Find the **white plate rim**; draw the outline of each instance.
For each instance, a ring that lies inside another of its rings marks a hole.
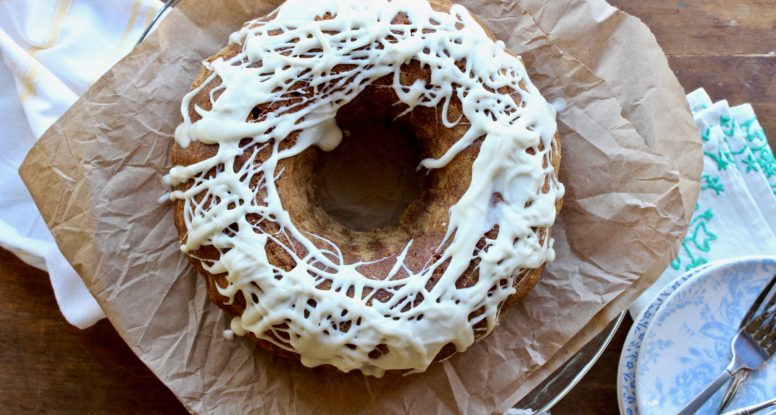
[[[663,290],[654,296],[647,307],[643,309],[635,319],[626,337],[618,364],[617,379],[617,392],[619,410],[621,415],[639,415],[638,408],[635,403],[627,407],[624,401],[626,398],[626,394],[630,389],[625,390],[624,379],[624,375],[627,373],[635,377],[636,371],[636,367],[635,360],[637,360],[643,336],[657,311],[671,294],[690,279],[695,277],[708,268],[713,265],[729,262],[734,260],[727,259],[701,265],[686,272],[677,277],[666,285]],[[628,370],[626,367],[629,349],[635,354],[633,368]],[[632,394],[635,400],[635,389]],[[632,343],[632,348],[627,346]]]

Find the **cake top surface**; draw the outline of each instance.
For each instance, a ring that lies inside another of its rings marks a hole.
[[[557,129],[554,111],[532,84],[520,59],[507,51],[503,42],[492,40],[465,8],[453,5],[448,13],[435,10],[426,0],[331,0],[317,1],[289,0],[265,19],[251,21],[229,38],[242,49],[236,56],[205,63],[210,78],[183,98],[182,121],[174,137],[182,148],[194,141],[218,146],[214,156],[191,165],[173,167],[167,177],[171,185],[192,184],[172,191],[170,198],[185,201],[184,217],[187,233],[182,249],[186,253],[211,245],[221,254],[217,260],[202,260],[203,267],[212,274],[225,274],[229,284],[218,291],[232,300],[241,291],[247,303],[243,314],[232,319],[232,330],[239,334],[252,333],[300,356],[305,366],[332,365],[343,371],[357,370],[380,377],[386,370],[425,370],[445,345],[453,343],[460,352],[475,342],[474,325],[486,321],[488,332],[495,326],[500,306],[515,290],[513,283],[520,270],[538,268],[555,257],[550,238],[542,238],[536,230],[552,226],[563,190],[549,162]],[[476,141],[481,140],[479,153],[472,166],[471,185],[450,211],[446,236],[435,257],[420,269],[410,269],[403,263],[413,241],[390,257],[379,259],[393,264],[385,278],[369,279],[358,270],[363,263],[347,263],[339,247],[319,236],[299,231],[284,208],[275,184],[283,172],[277,164],[315,145],[324,151],[334,149],[343,138],[335,120],[336,112],[377,79],[394,74],[393,90],[409,112],[419,106],[443,108],[440,121],[448,128],[468,122],[467,132],[440,158],[422,160],[420,168],[439,169]],[[430,79],[403,86],[399,76],[402,65],[413,60],[430,69]],[[269,240],[285,248],[296,264],[291,270],[279,269],[268,259],[265,248]],[[193,121],[188,112],[192,98],[214,80],[209,109],[195,108],[199,118]],[[474,261],[480,276],[471,287],[458,288],[455,283]],[[290,100],[289,93],[301,83],[314,91],[312,99]],[[266,103],[280,104],[258,119],[248,120],[253,108]],[[464,116],[450,120],[447,111],[452,100],[460,101]],[[257,153],[268,146],[273,149],[270,158],[254,163]],[[431,289],[426,284],[437,269],[445,269]],[[280,233],[265,233],[262,222],[278,225]],[[296,141],[290,146],[278,145],[296,132]],[[378,291],[391,293],[385,302],[374,298]],[[493,228],[499,230],[493,239],[484,235]],[[404,16],[409,23],[395,23],[395,16]],[[249,155],[249,162],[238,164],[235,159]],[[329,289],[319,288],[324,280],[332,283]],[[291,240],[304,248],[298,253]]]

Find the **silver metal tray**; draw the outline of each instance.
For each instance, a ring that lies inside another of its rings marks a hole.
[[[555,371],[543,382],[520,401],[515,407],[519,409],[530,409],[540,414],[548,411],[571,391],[581,380],[595,364],[606,349],[619,328],[628,311],[624,311],[598,335],[573,356],[562,366]]]

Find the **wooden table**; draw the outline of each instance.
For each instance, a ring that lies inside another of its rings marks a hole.
[[[0,413],[96,413],[125,414],[150,413],[171,414],[186,413],[174,397],[130,351],[106,320],[83,332],[69,326],[60,315],[46,274],[24,264],[10,253],[0,250],[0,300],[5,311],[0,317]],[[776,142],[776,0],[747,0],[733,1],[711,0],[613,0],[615,5],[645,21],[653,30],[681,82],[688,92],[703,85],[714,99],[726,98],[733,104],[748,102],[753,104],[774,149]],[[601,359],[581,383],[553,410],[553,414],[618,414],[615,385],[619,353],[631,322],[629,318]]]

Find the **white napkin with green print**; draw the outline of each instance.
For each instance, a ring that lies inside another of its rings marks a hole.
[[[776,254],[776,160],[751,105],[747,104],[731,108],[727,101],[713,102],[703,88],[690,93],[687,97],[703,141],[704,167],[701,179],[701,193],[685,239],[676,258],[655,284],[646,291],[630,308],[632,315],[638,315],[664,286],[685,272],[708,262],[734,257],[761,254]]]

